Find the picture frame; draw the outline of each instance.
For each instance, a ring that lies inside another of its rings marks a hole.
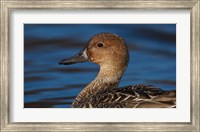
[[[1,114],[1,131],[164,131],[200,131],[199,125],[200,121],[199,115],[200,111],[199,91],[200,85],[200,66],[199,68],[200,60],[200,42],[199,26],[200,20],[200,0],[188,1],[190,0],[181,1],[177,0],[177,1],[164,0],[160,1],[121,1],[85,1],[87,0],[79,1],[64,1],[60,0],[50,1],[25,1],[11,0],[13,1],[5,0],[1,0],[1,45],[0,57],[1,65],[0,69],[1,73]],[[136,123],[129,122],[129,123],[104,122],[100,123],[95,122],[89,123],[84,122],[76,123],[60,123],[54,122],[38,123],[34,122],[18,123],[13,123],[9,121],[10,115],[9,96],[10,88],[9,90],[12,73],[10,73],[10,52],[11,48],[9,44],[10,40],[10,33],[9,29],[10,17],[10,13],[15,10],[22,10],[20,9],[30,10],[28,9],[52,10],[58,9],[62,10],[67,9],[125,9],[129,10],[136,9],[154,9],[152,10],[163,9],[190,9],[191,31],[190,35],[191,41],[190,47],[191,45],[190,57],[191,61],[190,65],[191,69],[191,78],[190,82],[191,88],[191,122],[189,123],[174,122],[172,123],[145,122],[145,123],[140,122]]]

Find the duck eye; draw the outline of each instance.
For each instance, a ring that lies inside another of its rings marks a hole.
[[[98,43],[97,47],[98,46],[99,47],[103,47],[103,44],[102,43]]]

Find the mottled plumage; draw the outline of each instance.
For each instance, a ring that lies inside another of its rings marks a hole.
[[[148,85],[138,84],[140,85],[126,86],[121,88],[117,88],[121,78],[123,74],[127,67],[129,58],[128,49],[124,40],[124,39],[117,35],[109,33],[101,33],[92,37],[89,42],[86,48],[84,49],[78,54],[72,57],[63,60],[59,63],[65,65],[88,61],[98,64],[100,66],[100,70],[96,78],[89,84],[83,89],[73,102],[72,107],[77,108],[176,108],[176,90],[169,91],[165,91],[161,89]]]
[[[128,86],[120,88],[115,88],[111,89],[103,90],[92,96],[88,98],[83,98],[78,104],[74,104],[74,107],[80,107],[89,108],[87,107],[94,108],[159,108],[172,107],[176,107],[176,91],[164,91],[158,88],[153,87],[149,85],[145,85],[139,84],[141,85]]]

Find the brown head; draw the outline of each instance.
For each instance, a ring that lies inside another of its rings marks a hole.
[[[115,76],[112,74],[122,74],[125,70],[128,64],[129,55],[128,53],[128,49],[124,40],[124,39],[117,35],[110,33],[99,33],[101,34],[94,35],[89,41],[86,47],[80,52],[76,55],[66,59],[62,60],[59,64],[66,64],[64,65],[72,64],[80,62],[91,61],[89,62],[97,63],[100,67],[100,71],[104,71],[101,73],[105,75]]]

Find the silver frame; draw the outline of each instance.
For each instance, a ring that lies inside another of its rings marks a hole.
[[[97,1],[91,0],[69,1],[65,0],[34,0],[30,1],[22,0],[21,1],[17,0],[0,0],[1,4],[0,6],[1,14],[1,36],[0,43],[1,41],[0,50],[0,71],[1,105],[0,104],[1,112],[1,131],[193,131],[195,132],[200,131],[200,117],[199,119],[200,111],[200,99],[199,101],[200,93],[199,91],[200,87],[200,66],[199,68],[200,60],[200,36],[199,32],[200,28],[200,0],[178,0],[174,1],[170,0],[149,1],[143,0],[132,1],[128,0]],[[9,83],[11,76],[9,69],[10,65],[9,61],[9,48],[13,48],[9,44],[9,25],[10,21],[9,17],[11,12],[14,10],[19,10],[21,9],[46,9],[50,10],[55,9],[130,9],[128,10],[135,9],[189,9],[191,18],[191,53],[190,57],[191,61],[191,78],[190,82],[191,86],[191,122],[187,123],[182,123],[178,122],[174,123],[156,123],[152,122],[144,123],[119,123],[115,122],[111,123],[103,122],[105,123],[86,123],[82,122],[78,123],[48,123],[50,122],[42,123],[11,123],[9,120]]]

